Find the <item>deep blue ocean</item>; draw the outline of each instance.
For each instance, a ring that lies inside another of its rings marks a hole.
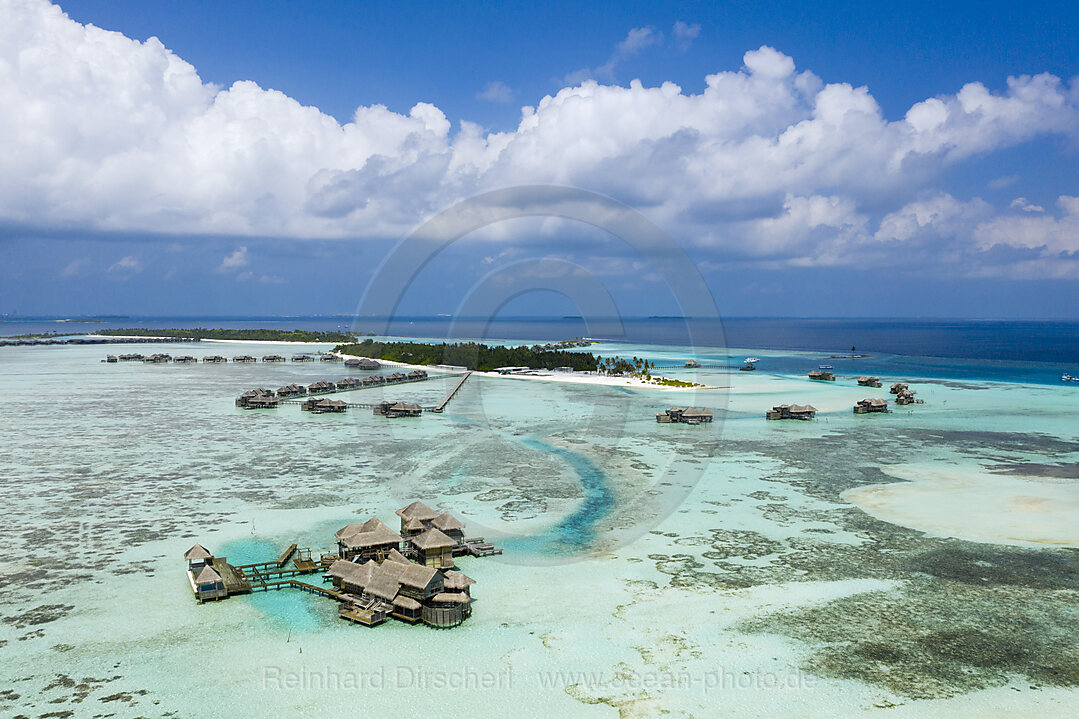
[[[814,361],[833,363],[837,371],[891,374],[904,367],[923,376],[1046,383],[1059,383],[1062,371],[1079,375],[1079,322],[993,320],[730,318],[721,321],[663,317],[587,321],[579,317],[542,318],[514,317],[475,320],[440,317],[399,317],[392,320],[335,316],[285,317],[220,316],[216,317],[114,317],[90,319],[6,318],[0,322],[0,336],[48,332],[83,333],[105,328],[208,327],[334,330],[406,337],[544,341],[588,337],[609,342],[698,348],[713,360],[737,364],[742,354],[727,356],[717,350],[728,348],[810,352],[815,356],[768,357],[760,365],[761,371],[802,372]],[[845,355],[853,353],[872,355],[859,360],[827,359],[830,355]]]

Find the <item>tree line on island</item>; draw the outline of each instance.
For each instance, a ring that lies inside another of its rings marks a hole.
[[[526,346],[511,347],[503,346],[492,346],[476,343],[444,343],[434,344],[407,342],[383,342],[366,339],[362,342],[337,346],[334,351],[345,354],[419,365],[446,365],[461,366],[470,370],[489,371],[504,367],[528,367],[534,369],[554,369],[560,367],[569,367],[576,371],[596,371],[599,359],[590,353],[537,349]]]
[[[315,343],[334,343],[351,342],[356,338],[353,334],[333,331],[281,330],[269,329],[213,329],[199,328],[165,329],[127,328],[99,330],[93,334],[105,336],[158,337],[227,340],[304,342]]]

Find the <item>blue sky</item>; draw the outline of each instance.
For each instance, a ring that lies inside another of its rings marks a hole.
[[[488,190],[531,184],[560,184],[597,192],[629,205],[660,226],[700,269],[725,315],[1079,317],[1079,82],[1079,7],[1074,3],[906,3],[884,8],[871,3],[571,4],[80,2],[57,9],[43,0],[0,1],[0,314],[298,314],[352,312],[381,260],[400,238],[445,207]],[[554,257],[604,285],[625,314],[676,314],[679,308],[649,262],[603,231],[566,221],[520,219],[488,227],[453,245],[412,282],[401,310],[419,314],[450,313],[487,276],[529,272],[532,259]],[[512,298],[502,312],[576,314],[550,291]]]

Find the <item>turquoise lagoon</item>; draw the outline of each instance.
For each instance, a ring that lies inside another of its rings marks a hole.
[[[716,367],[663,372],[723,389],[677,391],[474,377],[443,414],[390,422],[359,409],[342,416],[310,416],[291,406],[267,413],[238,411],[231,401],[242,389],[345,376],[341,365],[105,365],[100,347],[0,348],[3,565],[0,570],[0,716],[326,716],[332,713],[621,717],[650,716],[969,716],[1079,713],[1079,422],[1079,388],[1024,380],[1030,367],[884,356],[836,361],[837,383],[812,383],[802,374],[824,360],[819,353],[609,345],[599,351],[676,365],[693,355]],[[180,556],[195,540],[235,562],[269,558],[294,541],[317,550],[330,547],[335,528],[372,515],[391,521],[395,509],[416,498],[458,514],[469,528],[507,548],[503,557],[461,560],[460,568],[477,580],[473,618],[457,629],[440,631],[392,623],[370,630],[339,621],[332,602],[296,592],[267,593],[200,606],[191,597]],[[888,392],[857,387],[853,378],[866,372],[911,383],[925,403],[881,416],[854,416],[853,401]],[[135,348],[181,354],[291,353],[287,346],[205,343]],[[657,426],[654,412],[682,404],[715,408],[713,426]],[[808,402],[822,410],[815,423],[764,422],[763,410],[782,402]],[[453,382],[446,377],[387,391],[387,397],[429,403]],[[762,370],[743,374],[723,366],[754,353]]]

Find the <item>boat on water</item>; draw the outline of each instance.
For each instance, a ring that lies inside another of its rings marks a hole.
[[[1074,377],[1067,373],[1063,373],[1061,377],[1061,381],[1079,382],[1079,377]]]
[[[761,361],[759,360],[761,359],[754,357],[749,357],[744,360],[745,365],[746,364],[754,364]]]
[[[819,369],[824,370],[832,370],[834,366],[827,364],[821,364],[823,365],[819,365]]]
[[[754,364],[747,362],[743,366],[739,368],[739,371],[755,371],[756,368]]]

